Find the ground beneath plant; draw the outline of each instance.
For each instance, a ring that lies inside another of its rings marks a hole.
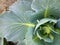
[[[0,0],[0,13],[2,13],[4,11],[8,10],[9,6],[10,6],[15,2],[18,0]]]

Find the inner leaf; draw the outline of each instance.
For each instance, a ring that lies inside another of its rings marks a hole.
[[[45,42],[53,42],[54,41],[54,36],[53,33],[57,32],[55,31],[56,29],[54,28],[54,26],[56,24],[57,21],[52,19],[48,19],[47,17],[46,19],[43,19],[39,21],[39,20],[37,20],[38,24],[37,24],[34,32],[35,35],[37,35],[38,38],[41,40],[41,39],[44,40]],[[44,22],[43,21],[44,21]],[[42,22],[43,22],[43,23]]]

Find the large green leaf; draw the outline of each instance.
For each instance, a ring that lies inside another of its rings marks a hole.
[[[17,14],[22,14],[26,12],[27,11],[32,10],[31,7],[31,5],[32,1],[26,0],[19,1],[21,0],[18,1],[14,4],[12,6],[11,5],[9,9],[12,11]]]
[[[0,36],[0,45],[3,45],[3,40]]]
[[[31,24],[29,20],[25,17],[23,16],[25,15],[18,15],[14,14],[11,10],[10,12],[6,12],[3,14],[1,14],[0,18],[1,24],[0,22],[1,27],[0,25],[0,30],[3,32],[1,36],[2,38],[2,35],[4,39],[4,37],[8,39],[7,40],[13,41],[17,42],[15,41],[20,41],[24,40],[26,32],[27,32],[27,28],[30,27],[34,27],[34,24]]]
[[[24,40],[26,32],[27,32],[27,28],[32,27],[34,27],[34,24],[31,24],[29,20],[30,20],[29,17],[32,12],[33,15],[33,11],[29,11],[31,10],[31,5],[30,7],[31,3],[30,1],[19,1],[21,0],[18,1],[14,4],[11,6],[9,10],[10,10],[12,11],[8,11],[2,14],[0,14],[1,15],[0,18],[0,31],[1,29],[0,33],[0,37],[1,37],[5,38],[3,37],[7,38],[7,40],[15,42],[18,41],[18,43],[22,42]],[[28,8],[27,9],[27,7],[28,7]],[[19,45],[20,45],[20,44],[19,43]]]
[[[43,13],[44,15],[45,18],[49,13],[49,16],[51,12],[51,15],[55,15],[53,14],[58,15],[59,14],[60,8],[59,9],[60,5],[60,0],[33,0],[33,2],[31,6],[33,10],[36,10],[34,11],[39,12],[39,10],[41,14],[43,10],[45,12]]]

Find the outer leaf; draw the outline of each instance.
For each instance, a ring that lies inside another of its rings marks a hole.
[[[39,10],[41,14],[43,10],[45,12],[43,13],[45,18],[47,15],[58,15],[59,13],[60,7],[59,9],[60,5],[60,2],[59,4],[60,0],[33,0],[32,6],[31,6],[33,10],[36,10],[34,11],[39,12]],[[60,17],[60,16],[59,15],[59,17]]]
[[[33,0],[20,0],[23,1],[27,1],[32,3]]]
[[[47,5],[49,8],[54,8],[52,7],[59,9],[59,6],[60,2],[59,4],[60,0],[33,0],[32,7],[34,9],[38,11],[41,11],[42,9],[46,9]]]
[[[27,11],[32,10],[31,7],[31,2],[28,0],[29,1],[25,0],[19,1],[21,0],[18,1],[9,8],[10,10],[17,14],[22,14],[26,12]]]
[[[0,36],[0,45],[3,45],[3,40]]]
[[[3,33],[1,33],[2,34],[1,37],[3,36],[3,37],[6,37],[7,38],[7,40],[15,41],[15,42],[18,41],[18,45],[20,45],[20,41],[22,43],[23,40],[24,40],[26,31],[27,32],[27,28],[31,26],[29,19],[30,20],[29,17],[31,13],[33,14],[33,11],[28,11],[31,10],[31,6],[30,5],[31,5],[31,2],[30,1],[20,1],[21,0],[17,1],[15,4],[12,5],[10,8],[11,11],[10,12],[6,12],[4,14],[1,14],[0,19],[1,22],[0,22],[0,29],[1,29],[1,32],[3,32]],[[27,12],[30,12],[27,14]],[[34,24],[33,24],[33,27],[34,27]],[[27,7],[29,7],[27,8]],[[12,12],[13,11],[13,12]],[[26,13],[25,12],[26,12]],[[29,14],[30,13],[30,14]],[[28,25],[28,26],[27,25]]]
[[[18,15],[14,14],[11,10],[10,12],[6,12],[3,14],[1,14],[0,19],[1,23],[0,24],[1,25],[0,28],[3,33],[3,37],[6,37],[7,39],[8,40],[13,41],[17,42],[16,41],[20,42],[20,41],[24,40],[26,32],[27,32],[27,28],[31,26],[32,27],[34,27],[34,23],[32,26],[29,20],[28,21],[26,17],[23,16],[25,15]],[[23,17],[24,17],[24,18],[23,19]],[[1,35],[1,37],[2,37],[2,36]]]

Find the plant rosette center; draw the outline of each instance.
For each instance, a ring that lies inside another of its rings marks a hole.
[[[59,28],[57,28],[54,26],[57,24],[57,20],[53,19],[45,18],[43,19],[39,20],[41,21],[37,20],[37,22],[38,22],[36,26],[34,31],[34,35],[38,35],[37,36],[41,41],[41,39],[45,41],[46,42],[53,42],[55,37],[54,34],[59,34]],[[56,30],[58,29],[58,31]]]

